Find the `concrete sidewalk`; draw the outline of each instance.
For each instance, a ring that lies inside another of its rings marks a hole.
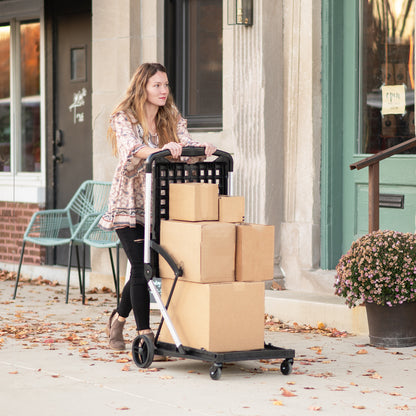
[[[330,331],[314,331],[307,328],[279,328],[275,325],[265,329],[265,340],[276,346],[296,349],[294,372],[286,377],[280,373],[280,362],[248,361],[225,365],[220,380],[214,382],[209,375],[210,363],[192,360],[173,360],[154,364],[148,369],[139,369],[132,363],[130,351],[118,353],[108,349],[104,328],[116,299],[110,294],[88,294],[88,305],[81,305],[78,289],[71,289],[70,304],[65,304],[64,287],[23,285],[16,300],[12,300],[14,281],[0,281],[0,384],[1,416],[94,415],[192,415],[227,416],[308,415],[315,413],[329,415],[389,415],[416,414],[416,371],[415,367],[416,347],[386,350],[369,346],[367,337],[350,335],[330,337]],[[126,338],[131,341],[135,336],[132,317],[127,324]],[[154,313],[151,318],[154,325],[158,322],[158,314]]]

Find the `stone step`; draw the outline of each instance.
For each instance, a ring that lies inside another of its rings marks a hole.
[[[265,299],[265,313],[272,315],[274,319],[289,323],[297,322],[300,325],[304,324],[316,327],[319,322],[324,323],[327,327],[359,335],[368,335],[368,328],[366,310],[364,306],[359,306],[351,309],[345,304],[344,299],[334,295],[319,294],[289,290],[283,290],[279,291],[271,290],[266,290]]]

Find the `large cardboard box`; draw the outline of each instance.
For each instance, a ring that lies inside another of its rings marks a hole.
[[[169,186],[169,218],[173,220],[192,221],[218,221],[218,184],[200,183],[171,183]]]
[[[230,282],[235,280],[235,243],[236,233],[234,224],[217,222],[191,222],[167,220],[161,221],[160,240],[161,246],[171,255],[175,262],[183,268],[184,273],[180,280],[206,283],[215,282]],[[165,260],[160,255],[159,267],[160,277],[173,278],[174,274]]]
[[[168,311],[169,316],[181,341],[184,346],[216,352],[239,351],[258,349],[264,348],[264,282],[239,282],[206,284],[178,281],[174,291]],[[165,303],[174,280],[168,279],[162,279],[162,299]],[[164,323],[160,336],[160,341],[174,343],[169,330]]]
[[[244,221],[245,209],[245,201],[243,196],[230,196],[220,195],[218,200],[219,204],[219,221],[223,222],[240,223]]]
[[[269,225],[249,224],[238,224],[236,227],[237,232],[236,249],[236,281],[265,281],[273,279],[274,271],[274,248],[275,230],[274,226]]]

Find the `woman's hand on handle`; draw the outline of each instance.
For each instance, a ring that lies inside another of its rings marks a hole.
[[[178,159],[181,155],[182,154],[182,150],[183,144],[181,143],[173,142],[169,142],[162,147],[162,150],[166,150],[166,149],[170,150],[171,154],[174,159]]]
[[[210,156],[212,156],[217,149],[216,146],[210,143],[202,143],[201,146],[204,147],[205,147],[205,155],[209,157]]]

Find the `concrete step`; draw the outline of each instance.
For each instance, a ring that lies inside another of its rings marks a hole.
[[[277,320],[290,323],[296,322],[300,324],[310,325],[316,327],[319,321],[323,323],[330,328],[335,328],[340,331],[346,331],[353,334],[368,335],[368,328],[366,310],[364,306],[359,306],[351,309],[345,304],[344,299],[334,295],[319,294],[289,290],[283,290],[279,291],[271,290],[266,290],[265,299],[265,313],[272,315]]]

